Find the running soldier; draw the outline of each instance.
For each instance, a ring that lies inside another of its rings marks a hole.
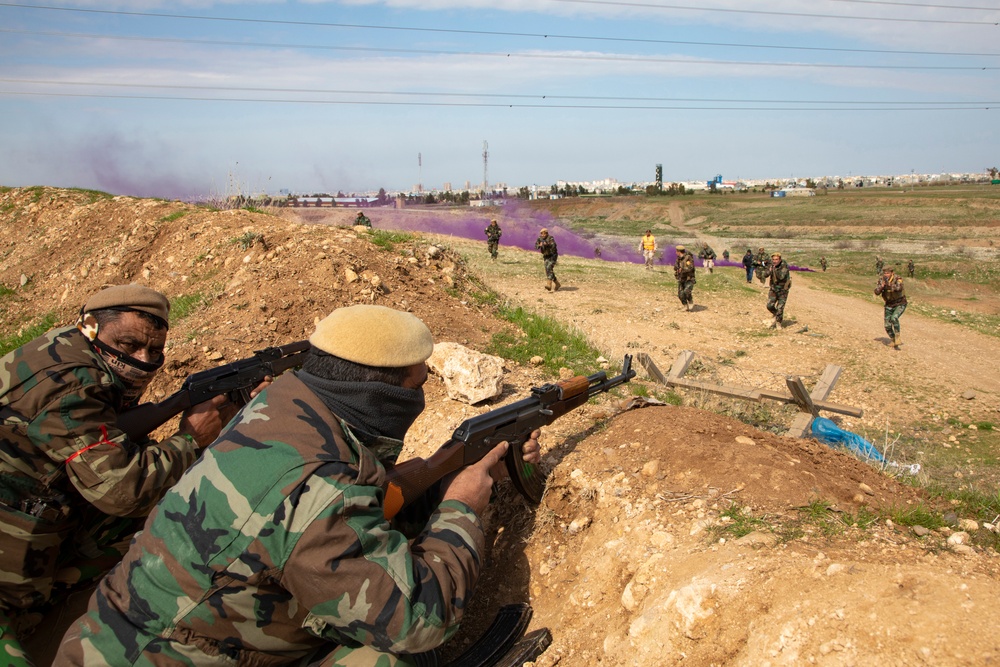
[[[674,274],[678,284],[678,297],[682,304],[689,312],[694,310],[693,301],[693,289],[696,283],[696,276],[694,258],[692,254],[682,245],[676,245],[676,259],[674,269]]]
[[[498,224],[497,220],[493,219],[489,225],[484,231],[486,235],[488,244],[488,250],[493,260],[497,260],[499,242],[502,235],[502,231]]]
[[[826,259],[824,255],[823,257],[820,258],[819,262],[823,272],[826,272],[828,264]]]
[[[770,285],[767,306],[768,311],[774,316],[772,326],[778,329],[782,328],[784,310],[791,284],[791,276],[787,262],[781,258],[780,253],[776,252],[771,254],[771,265],[768,271],[768,276]]]
[[[763,247],[760,247],[754,258],[754,261],[756,269],[756,276],[762,285],[766,282],[767,274],[769,270],[770,264],[767,253]]]
[[[874,290],[875,295],[881,295],[884,301],[884,327],[893,348],[898,350],[901,344],[900,324],[899,320],[907,306],[907,300],[904,291],[903,279],[895,275],[893,267],[884,267],[882,274]]]
[[[540,229],[540,234],[535,243],[535,248],[541,252],[544,263],[547,280],[545,287],[546,291],[556,291],[562,287],[554,272],[555,267],[558,259],[558,251],[555,239],[551,236],[546,228]]]
[[[714,267],[714,262],[717,256],[714,250],[706,242],[699,253],[699,258],[703,259],[704,265],[708,272],[712,274]]]
[[[641,239],[639,249],[644,258],[646,270],[652,270],[657,247],[656,241],[650,230],[646,230],[645,234]]]

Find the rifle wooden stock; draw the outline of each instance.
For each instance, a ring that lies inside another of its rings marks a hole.
[[[626,354],[621,375],[609,379],[603,371],[587,377],[577,376],[568,380],[533,388],[529,397],[466,420],[453,432],[452,439],[427,459],[417,458],[395,465],[387,471],[384,502],[385,517],[390,519],[446,475],[479,461],[500,442],[507,441],[510,446],[504,459],[511,480],[521,495],[534,504],[538,504],[544,491],[544,475],[540,467],[523,460],[523,446],[533,431],[552,422],[587,402],[593,396],[629,381],[636,374],[631,368],[631,356]]]

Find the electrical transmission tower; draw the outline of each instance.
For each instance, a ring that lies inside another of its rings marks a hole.
[[[482,154],[484,167],[483,190],[483,198],[488,200],[489,196],[488,167],[488,142],[484,140],[483,145],[483,152]]]

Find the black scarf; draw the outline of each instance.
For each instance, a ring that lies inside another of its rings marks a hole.
[[[425,406],[423,389],[408,389],[380,382],[350,382],[325,379],[300,369],[296,376],[314,392],[333,413],[346,422],[364,439],[385,437],[402,441],[407,431],[421,413]]]

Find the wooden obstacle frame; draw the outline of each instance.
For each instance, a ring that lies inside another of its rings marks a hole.
[[[637,359],[652,379],[668,387],[681,387],[701,390],[733,398],[758,402],[766,399],[797,406],[799,411],[785,435],[800,438],[807,437],[811,432],[812,420],[823,411],[855,417],[862,417],[863,409],[827,401],[842,371],[841,367],[831,364],[827,365],[816,385],[809,392],[800,376],[785,376],[786,383],[789,393],[758,388],[750,389],[689,379],[684,376],[695,355],[694,351],[684,350],[679,355],[665,376],[647,353],[638,353]]]

